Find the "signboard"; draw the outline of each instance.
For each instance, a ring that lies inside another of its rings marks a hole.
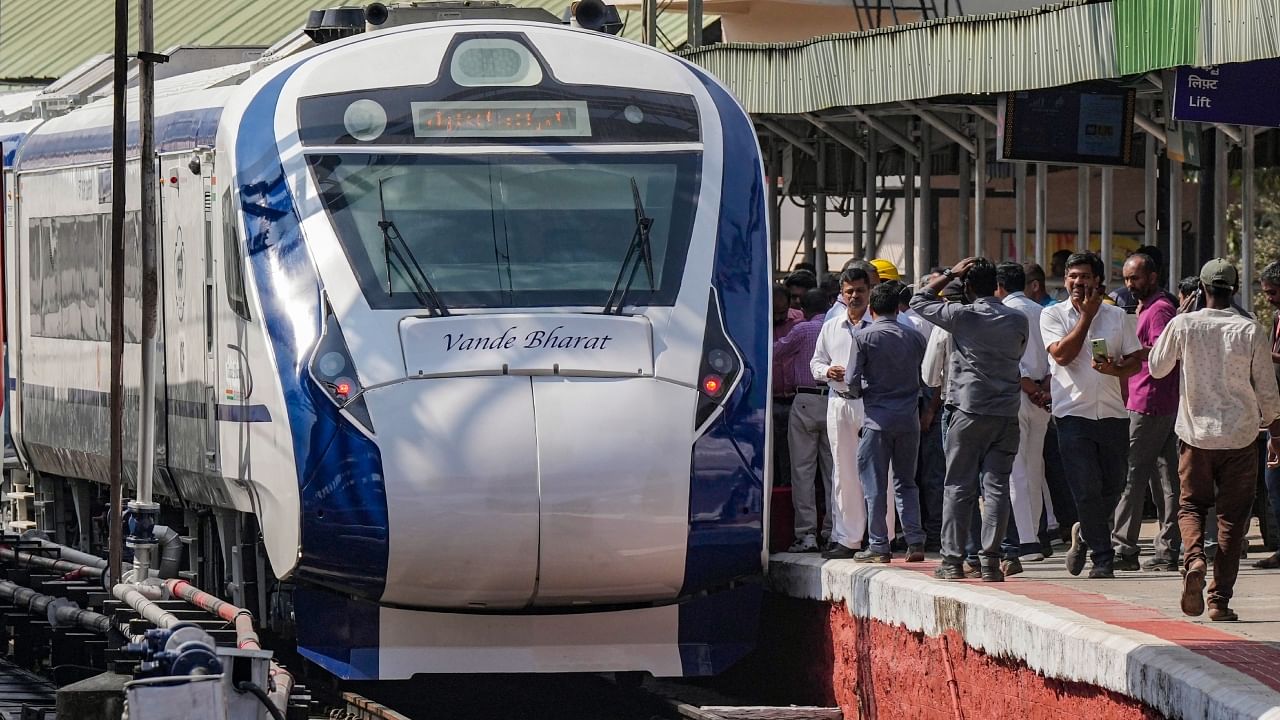
[[[1177,69],[1174,93],[1173,115],[1176,120],[1270,127],[1280,127],[1280,58],[1229,64],[1205,68],[1183,67]]]
[[[566,375],[612,377],[653,375],[652,328],[645,316],[618,316],[595,314],[504,314],[456,316],[429,318],[406,318],[399,324],[407,374],[412,377],[508,374]]]
[[[1004,161],[1048,162],[1058,164],[1128,166],[1132,159],[1135,91],[1105,86],[1087,86],[1005,93],[998,98],[998,159]]]

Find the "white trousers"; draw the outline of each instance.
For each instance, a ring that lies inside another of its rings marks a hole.
[[[859,436],[864,418],[863,401],[843,398],[833,394],[827,400],[827,431],[831,447],[832,461],[832,540],[849,548],[861,548],[867,527],[867,509],[857,464]],[[888,503],[887,514],[888,539],[892,540],[895,534],[896,509],[893,503]]]
[[[1011,520],[1016,522],[1020,543],[1024,544],[1037,542],[1041,515],[1045,510],[1049,496],[1047,488],[1043,453],[1046,432],[1051,417],[1049,413],[1036,406],[1024,392],[1021,396],[1021,403],[1018,416],[1020,436],[1019,449],[1015,457],[1010,478]]]

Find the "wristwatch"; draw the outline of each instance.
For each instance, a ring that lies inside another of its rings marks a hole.
[[[949,280],[954,279],[957,275],[953,268],[947,268],[942,271],[942,275]]]

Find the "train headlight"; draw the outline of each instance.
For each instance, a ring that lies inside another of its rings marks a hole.
[[[345,129],[356,140],[366,142],[375,140],[385,131],[387,123],[387,117],[385,109],[376,101],[369,99],[361,99],[353,102],[347,107],[343,117]]]
[[[326,313],[324,331],[314,351],[310,364],[311,376],[325,391],[331,401],[372,433],[373,425],[362,394],[363,390],[341,329],[333,312],[326,301]]]
[[[530,86],[539,84],[543,76],[542,69],[528,48],[513,40],[498,38],[477,38],[462,42],[455,51],[450,64],[450,73],[453,80],[459,85],[466,87],[493,86]]]
[[[327,378],[336,378],[347,366],[346,358],[340,352],[330,351],[319,357],[317,364],[317,369],[319,374]]]
[[[710,294],[703,340],[703,351],[699,371],[699,394],[694,423],[695,431],[704,429],[720,407],[725,403],[743,375],[743,366],[741,357],[726,333],[718,299],[713,289]]]

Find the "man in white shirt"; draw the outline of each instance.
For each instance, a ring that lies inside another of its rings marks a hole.
[[[1027,317],[1029,334],[1026,349],[1019,364],[1021,397],[1018,415],[1020,443],[1010,478],[1011,520],[1004,547],[1006,577],[1021,570],[1020,558],[1025,554],[1030,559],[1043,559],[1039,543],[1039,529],[1047,492],[1043,454],[1045,437],[1050,418],[1047,408],[1048,393],[1045,381],[1049,374],[1048,358],[1040,331],[1040,317],[1044,307],[1025,295],[1026,277],[1022,264],[1007,262],[996,267],[998,286],[996,295],[1005,306],[1019,311]]]
[[[1148,355],[1149,372],[1153,378],[1165,377],[1181,364],[1180,395],[1175,427],[1179,439],[1180,527],[1184,548],[1184,575],[1181,606],[1184,613],[1196,617],[1205,611],[1205,577],[1204,528],[1208,509],[1216,504],[1219,548],[1215,556],[1213,579],[1208,591],[1209,617],[1215,621],[1233,621],[1239,618],[1229,606],[1239,566],[1239,551],[1248,529],[1258,475],[1256,441],[1259,426],[1269,427],[1269,465],[1280,460],[1280,404],[1267,331],[1258,323],[1231,310],[1231,300],[1239,284],[1237,269],[1224,258],[1207,262],[1200,272],[1200,291],[1205,299],[1205,309],[1188,313],[1191,303],[1184,303],[1183,313],[1171,320]]]
[[[1119,383],[1141,367],[1141,345],[1124,309],[1102,303],[1102,261],[1095,253],[1075,253],[1066,260],[1065,284],[1068,300],[1043,309],[1040,319],[1042,338],[1050,356],[1052,412],[1056,420],[1061,457],[1080,519],[1072,528],[1072,545],[1066,556],[1067,571],[1076,576],[1084,569],[1086,545],[1093,563],[1089,578],[1113,578],[1114,551],[1111,541],[1115,508],[1126,483],[1129,422]]]
[[[856,258],[847,261],[842,269],[842,279],[843,272],[856,268],[861,270],[867,274],[869,282],[868,297],[870,289],[882,282],[877,269],[871,262]],[[826,321],[840,318],[844,314],[848,312],[848,305],[842,291],[825,316]]]

